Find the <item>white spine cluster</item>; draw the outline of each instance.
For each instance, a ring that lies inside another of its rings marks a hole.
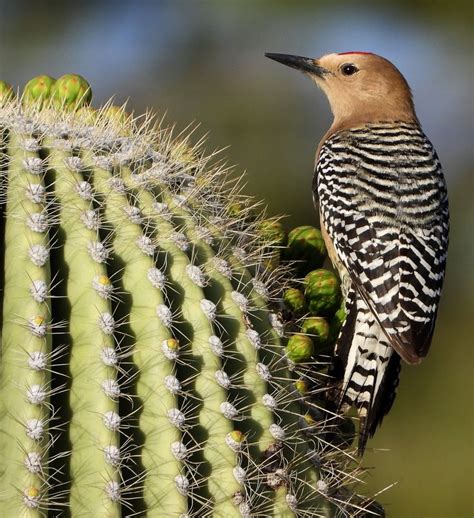
[[[207,280],[205,275],[200,267],[195,265],[190,264],[186,266],[186,272],[191,281],[195,284],[200,287],[205,287],[207,284]]]
[[[200,302],[200,306],[202,310],[206,316],[210,321],[214,321],[216,319],[217,315],[217,308],[215,304],[211,301],[207,299],[202,299]]]
[[[150,256],[150,257],[154,255],[156,246],[152,239],[150,237],[142,235],[138,237],[136,243],[139,248],[145,255]]]
[[[224,348],[222,342],[220,338],[212,334],[209,338],[209,345],[213,353],[217,356],[222,357],[224,353]]]
[[[172,326],[173,320],[172,312],[170,308],[166,305],[164,304],[159,304],[156,309],[156,313],[158,317],[161,322],[165,327],[169,328]]]
[[[119,415],[119,414],[114,411],[108,411],[103,414],[103,422],[107,429],[108,429],[115,432],[120,430],[121,419]]]
[[[25,195],[32,203],[39,204],[45,203],[46,199],[46,193],[45,189],[43,185],[38,183],[29,183],[25,189]]]
[[[37,266],[41,267],[45,265],[49,258],[49,251],[44,245],[37,244],[30,246],[29,253],[29,257],[32,262]]]
[[[109,257],[109,251],[107,247],[102,242],[98,241],[91,241],[88,245],[88,251],[91,257],[95,262],[99,263],[105,263]]]
[[[23,168],[28,172],[31,174],[35,175],[39,175],[43,173],[44,173],[45,167],[44,169],[44,164],[42,159],[38,157],[29,157],[23,160]]]
[[[166,278],[165,274],[155,267],[153,267],[148,270],[147,275],[148,279],[153,286],[158,289],[162,290],[165,288]]]
[[[45,281],[41,279],[32,281],[30,288],[30,293],[32,297],[36,302],[40,303],[44,303],[48,296],[48,287]]]

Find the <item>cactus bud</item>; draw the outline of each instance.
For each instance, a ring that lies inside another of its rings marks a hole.
[[[305,295],[308,300],[308,305],[309,309],[312,314],[325,316],[330,315],[335,312],[341,300],[340,283],[336,275],[330,271],[322,269],[318,269],[308,273],[304,279],[305,285]]]
[[[0,103],[4,102],[11,99],[15,96],[12,86],[8,83],[2,80],[0,80]]]
[[[297,333],[293,335],[288,341],[286,348],[286,354],[289,360],[295,363],[309,361],[314,353],[314,345],[312,340],[309,336],[302,334]]]
[[[329,336],[328,338],[330,343],[334,343],[338,336],[346,317],[345,303],[343,300],[339,308],[335,313],[330,320],[329,325]]]
[[[287,308],[296,314],[300,314],[305,312],[307,308],[306,301],[304,294],[298,289],[294,288],[290,288],[285,291],[283,296],[283,300]]]
[[[296,266],[301,275],[308,273],[311,269],[321,267],[326,256],[326,248],[320,231],[312,226],[301,226],[293,229],[288,236],[288,243],[284,258],[297,262]]]
[[[53,88],[56,80],[52,77],[47,75],[40,75],[33,78],[25,85],[24,90],[24,95],[23,97],[25,102],[38,102],[38,105],[41,107],[44,101],[50,97]]]
[[[82,76],[73,74],[66,74],[57,79],[52,88],[52,95],[54,100],[57,105],[66,107],[75,108],[89,104],[92,98],[92,92],[89,84]]]
[[[328,344],[328,339],[330,331],[330,327],[328,322],[324,317],[311,316],[304,320],[301,328],[301,332],[310,336],[315,346],[316,353],[326,352]]]

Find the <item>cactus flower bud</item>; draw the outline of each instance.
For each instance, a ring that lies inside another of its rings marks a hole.
[[[286,348],[286,354],[288,359],[296,363],[304,362],[310,360],[312,355],[314,354],[314,345],[312,340],[309,336],[302,334],[294,334],[288,341]]]
[[[316,353],[322,353],[327,352],[329,343],[330,326],[327,320],[323,317],[311,316],[304,320],[301,328],[301,332],[310,336],[315,346]]]
[[[89,84],[82,76],[73,74],[67,74],[60,77],[53,86],[52,91],[52,95],[55,102],[60,106],[76,108],[90,103],[92,96],[92,92]]]
[[[2,80],[0,80],[0,103],[1,103],[8,100],[13,98],[15,95],[12,86],[8,83]]]
[[[300,274],[304,275],[314,268],[321,267],[326,256],[326,248],[320,231],[312,226],[301,226],[293,229],[288,236],[288,244],[285,253],[285,258],[297,262],[296,266]]]
[[[285,291],[283,296],[283,300],[287,308],[296,314],[300,314],[305,312],[307,308],[306,301],[304,294],[298,289],[294,288],[290,288]]]
[[[308,306],[311,313],[315,315],[327,316],[333,314],[336,310],[341,300],[340,283],[336,275],[330,271],[322,269],[317,269],[308,273],[305,278],[305,294],[308,300]]]
[[[50,97],[56,80],[52,77],[47,75],[40,75],[33,78],[25,85],[24,89],[23,98],[25,102],[38,102],[41,107],[44,101]]]

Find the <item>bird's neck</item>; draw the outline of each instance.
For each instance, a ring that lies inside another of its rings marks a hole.
[[[387,124],[393,123],[395,125],[400,123],[415,124],[419,124],[416,114],[410,110],[410,111],[403,112],[399,109],[398,109],[392,113],[388,110],[382,117],[379,113],[375,113],[368,110],[364,111],[364,113],[355,113],[342,116],[335,116],[332,124],[325,137],[328,138],[333,134],[345,130],[349,130],[363,127],[368,125]]]
[[[406,116],[401,118],[397,117],[389,117],[381,119],[380,117],[371,118],[367,117],[359,118],[355,117],[351,118],[341,118],[337,119],[335,118],[331,126],[322,138],[318,146],[315,157],[315,162],[317,162],[322,145],[335,134],[344,131],[356,130],[361,128],[380,125],[391,125],[395,126],[401,124],[399,123],[411,124],[419,126],[419,122],[415,114],[411,113],[410,116]]]

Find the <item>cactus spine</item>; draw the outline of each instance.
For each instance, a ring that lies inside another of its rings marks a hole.
[[[324,411],[314,397],[325,390],[327,360],[320,356],[309,333],[300,328],[306,304],[298,291],[289,266],[277,260],[287,239],[277,219],[262,221],[249,201],[228,178],[226,169],[184,142],[174,142],[169,132],[138,122],[121,110],[107,106],[96,111],[87,106],[91,96],[89,85],[79,76],[67,75],[57,81],[42,75],[29,82],[21,99],[15,99],[8,84],[0,84],[1,173],[3,218],[3,262],[0,445],[0,515],[8,517],[56,515],[66,509],[71,516],[227,517],[362,516],[368,503],[347,490],[355,463],[350,449],[344,450],[338,437],[342,419]],[[325,285],[324,296],[339,301],[338,284]],[[283,309],[283,290],[290,285],[290,310]],[[317,231],[309,229],[310,247],[320,246]],[[297,231],[299,249],[307,246]],[[318,249],[318,268],[325,251]]]

